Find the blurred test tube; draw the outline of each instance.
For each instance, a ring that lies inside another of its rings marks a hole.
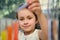
[[[1,20],[1,40],[7,40],[7,36],[6,29],[6,19],[4,18],[2,19]]]
[[[12,40],[12,19],[7,19],[7,40]]]

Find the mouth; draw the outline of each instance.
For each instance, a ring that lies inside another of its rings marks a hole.
[[[31,26],[22,26],[25,28],[29,28]]]

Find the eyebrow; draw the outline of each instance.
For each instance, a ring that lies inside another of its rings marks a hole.
[[[33,17],[31,16],[26,16],[29,17]]]
[[[29,17],[33,17],[30,15],[26,16]],[[25,18],[22,16],[18,17],[21,18]]]

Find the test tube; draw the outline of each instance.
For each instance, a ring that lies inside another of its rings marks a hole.
[[[4,17],[2,20],[1,18],[1,40],[7,40],[7,36],[6,29],[6,22],[5,24],[6,20]]]
[[[7,19],[7,40],[12,40],[12,20],[11,19]]]
[[[18,22],[14,20],[13,23],[14,32],[13,30],[14,36],[14,40],[18,40],[18,31],[19,27],[18,26]]]

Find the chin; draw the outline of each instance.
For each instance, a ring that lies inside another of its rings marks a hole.
[[[30,29],[26,29],[23,31],[27,32],[32,31]]]

